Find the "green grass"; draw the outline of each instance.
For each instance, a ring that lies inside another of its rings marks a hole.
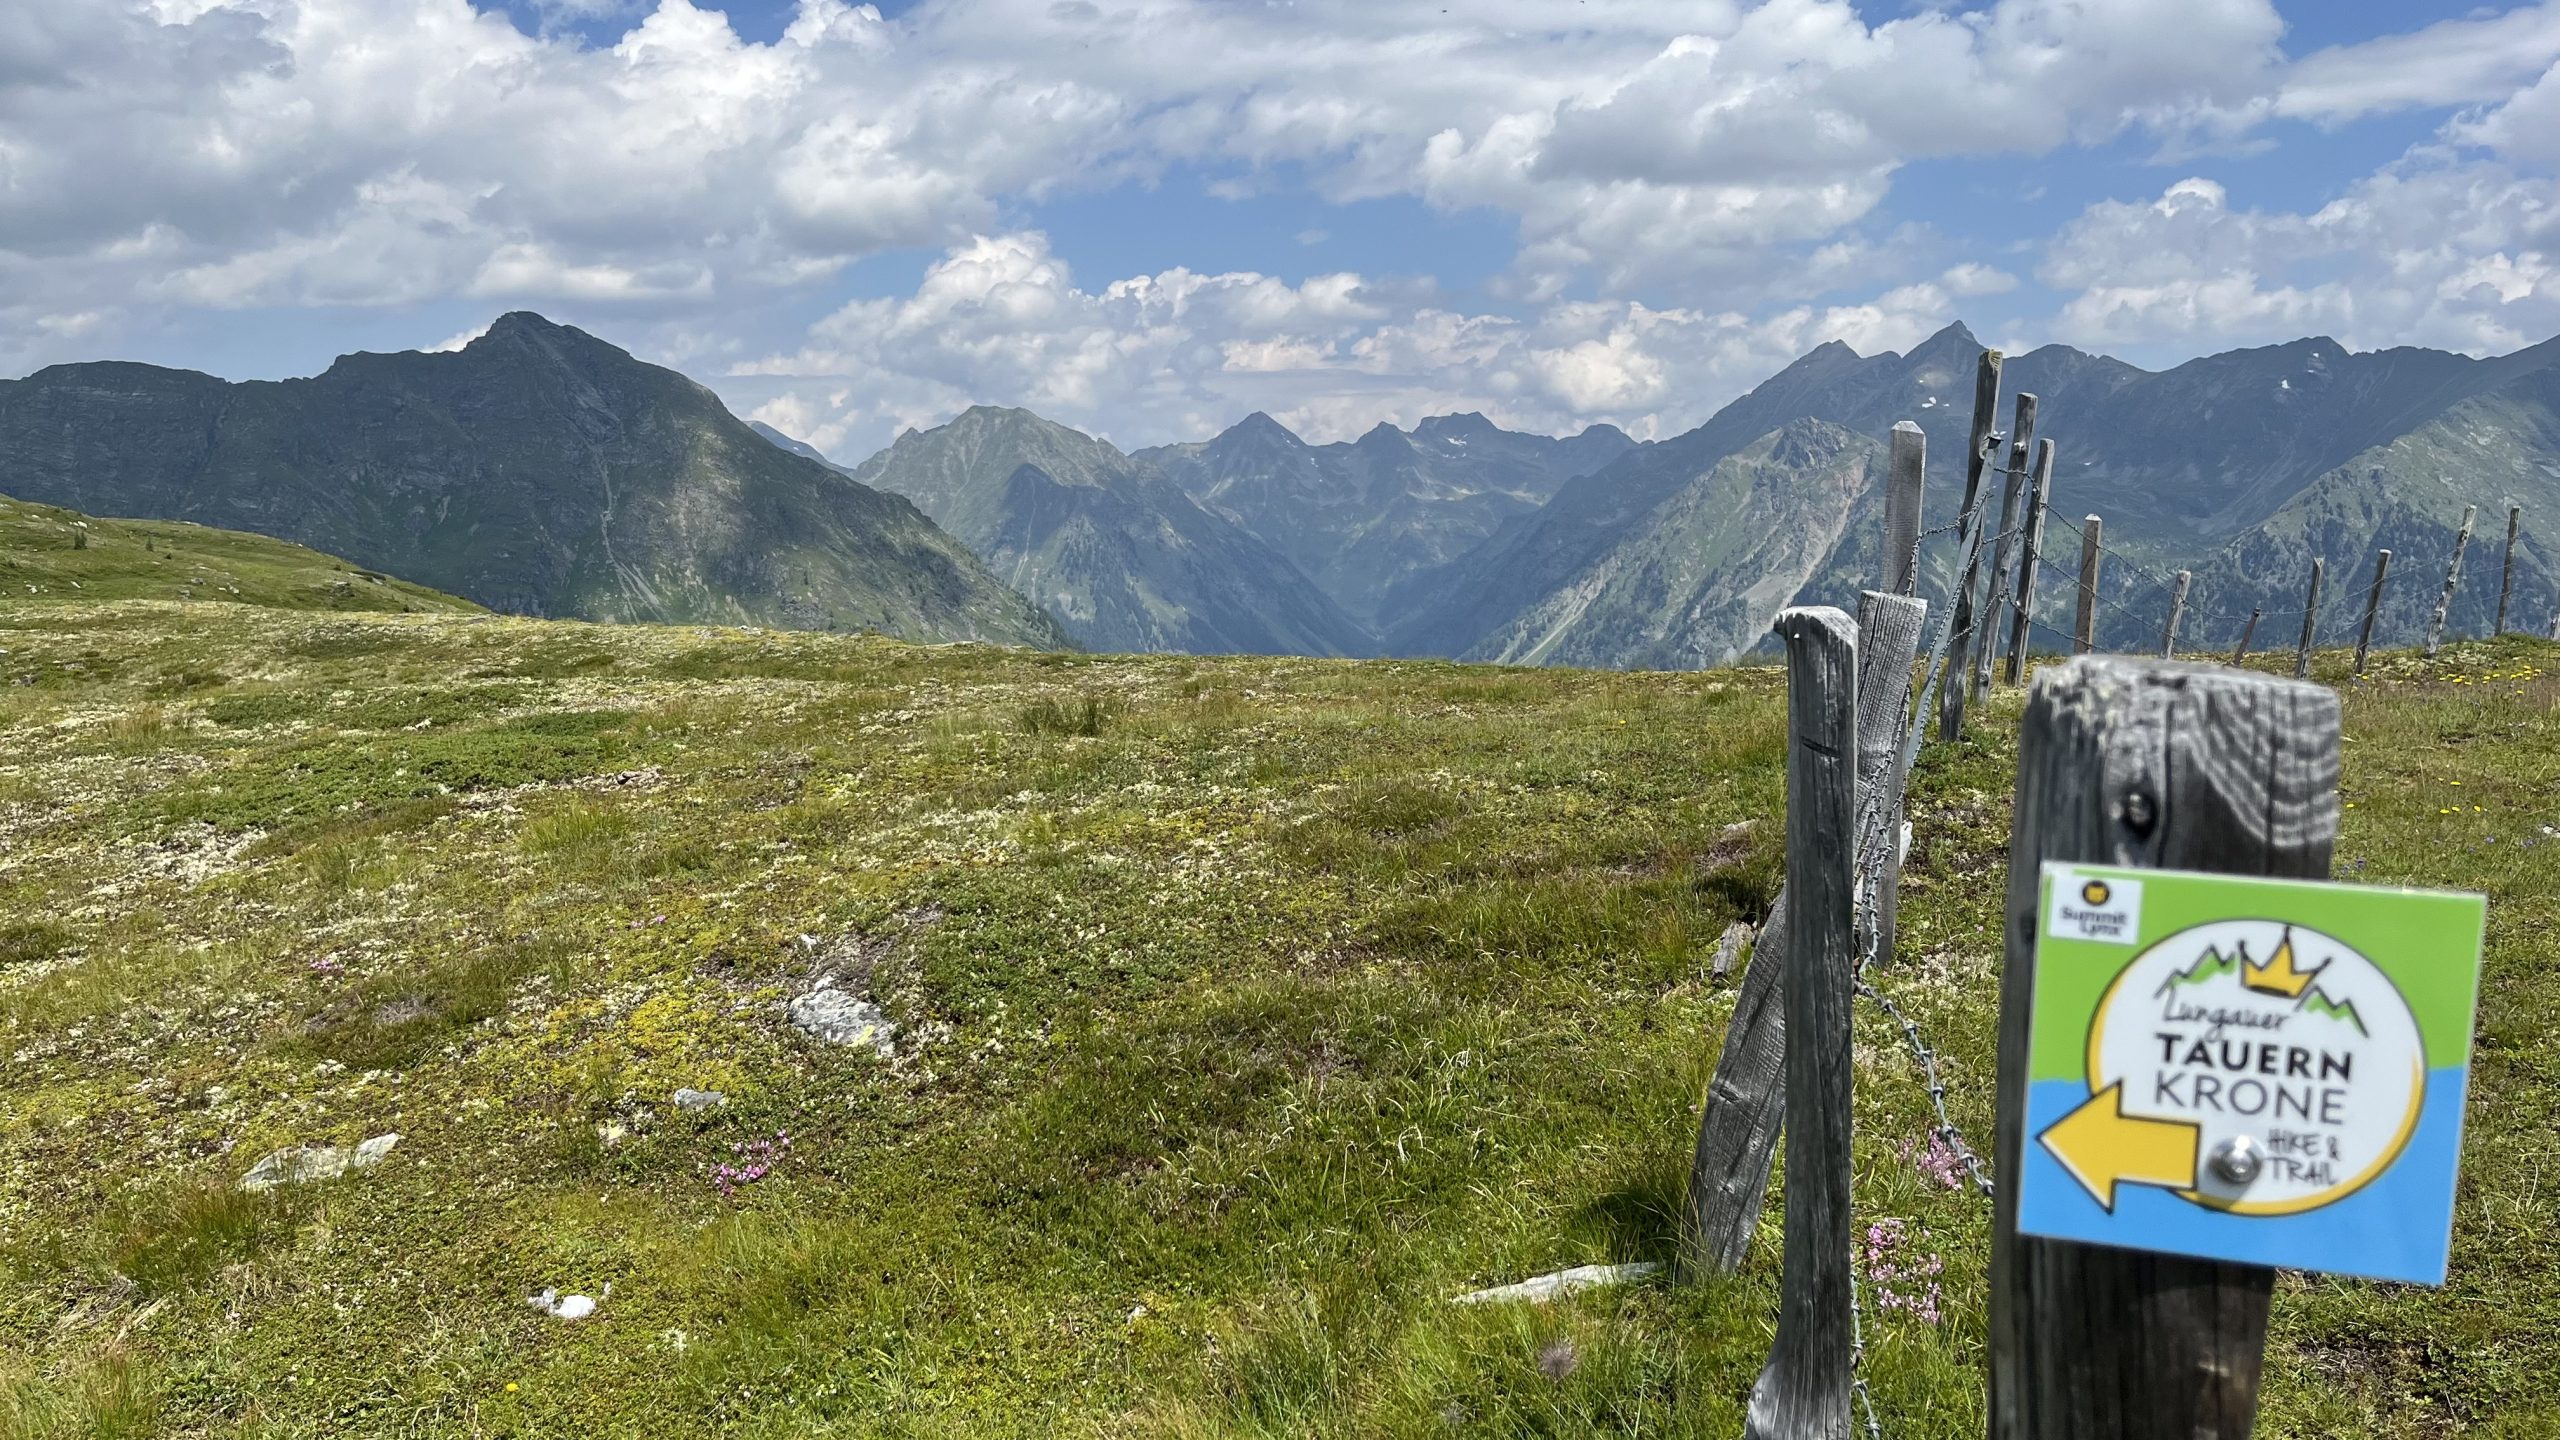
[[[315,550],[272,538],[175,521],[107,519],[0,496],[0,606],[96,605],[132,599],[220,602],[327,611],[476,612],[480,607],[449,595],[355,566]]]
[[[1784,694],[1774,670],[1639,676],[1380,662],[1052,655],[841,637],[134,602],[0,611],[0,647],[26,683],[0,699],[0,1435],[439,1435],[1733,1435],[1776,1319],[1777,1208],[1740,1276],[1695,1290],[1645,1283],[1544,1307],[1450,1307],[1449,1295],[1578,1263],[1665,1258],[1704,1083],[1733,998],[1705,969],[1725,925],[1762,915],[1778,883]],[[2560,1119],[2560,720],[2550,647],[2513,639],[2379,661],[2347,694],[2345,877],[2487,889],[2492,923],[2452,1285],[2441,1291],[2287,1277],[2278,1287],[2263,1435],[2538,1435],[2560,1422],[2560,1199],[2544,1181]],[[1916,773],[1900,965],[1879,981],[1943,1049],[1958,1122],[1989,1136],[1994,975],[2017,700],[2008,691]],[[1897,1219],[1944,1267],[1944,1322],[1871,1313],[1867,1372],[1889,1434],[1980,1433],[1988,1213],[1917,1168],[1928,1099],[1891,1026],[1859,1010],[1858,1220]],[[896,1060],[817,1047],[782,1021],[781,1003],[822,976],[870,994],[902,1028]],[[397,1132],[401,1145],[375,1170],[262,1199],[232,1185],[267,1150]],[[594,1320],[550,1320],[525,1295],[615,1288]],[[709,1170],[773,1143],[772,1173],[724,1197]],[[677,1086],[722,1090],[725,1110],[675,1112]]]

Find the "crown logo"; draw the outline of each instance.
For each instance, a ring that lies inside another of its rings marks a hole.
[[[2306,970],[2297,969],[2289,929],[2271,958],[2264,965],[2248,960],[2244,952],[2242,958],[2243,986],[2250,991],[2298,999],[2325,965]]]

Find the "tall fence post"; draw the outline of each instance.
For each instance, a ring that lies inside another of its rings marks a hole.
[[[2262,607],[2253,607],[2244,624],[2243,630],[2234,650],[2230,664],[2235,667],[2241,666],[2249,649],[2257,626],[2262,616]]]
[[[1776,1339],[1746,1406],[1745,1440],[1797,1440],[1849,1435],[1852,1378],[1851,1071],[1850,1004],[1853,968],[1858,633],[1850,617],[1833,607],[1783,610],[1774,624],[1788,649],[1787,851],[1794,912],[1787,947],[1784,1005],[1791,1033],[1786,1050],[1786,1126],[1785,1273]]]
[[[1971,676],[1972,702],[1979,703],[1988,693],[1996,650],[2003,630],[2002,619],[2010,603],[2013,568],[2028,477],[2028,459],[2038,400],[2031,392],[2016,396],[2016,418],[2004,478],[2002,507],[1985,608]]]
[[[2477,507],[2467,505],[2457,533],[2444,584],[2430,622],[2423,652],[2432,659],[2439,651],[2451,604],[2457,589],[2463,557],[2471,535]]]
[[[2309,678],[2311,654],[2314,644],[2325,569],[2325,558],[2315,558],[2312,569],[2300,638],[2298,643],[2294,674],[2297,679]]]
[[[2037,578],[2056,449],[2051,438],[2037,440],[2037,457],[2030,493],[2027,526],[2019,565],[2014,614],[2006,663],[2005,683],[2013,686],[2020,683],[2031,638],[2034,591]]]
[[[2520,526],[2521,505],[2511,505],[2506,535],[2499,593],[2492,635],[2500,635],[2505,632],[2515,568],[2515,558]]]
[[[2102,555],[2102,518],[2094,513],[2084,517],[2082,534],[2083,542],[2074,635],[2075,654],[2089,654],[2094,648],[2099,572]]]
[[[1864,883],[1874,886],[1868,908],[1872,924],[1872,944],[1866,964],[1891,965],[1898,899],[1906,776],[1901,761],[1904,722],[1911,713],[1913,661],[1918,654],[1928,612],[1928,603],[1913,597],[1862,591],[1857,616],[1860,658],[1857,726],[1859,849]]]
[[[1917,592],[1918,556],[1924,502],[1926,435],[1914,421],[1897,421],[1891,433],[1891,459],[1885,505],[1883,572],[1883,590],[1906,596]]]
[[[2040,862],[2053,861],[2315,879],[2327,876],[2338,823],[2339,700],[2318,684],[2213,667],[2092,656],[2040,671],[2023,717],[2000,985],[1995,1208],[1990,1280],[1990,1440],[2244,1440],[2254,1420],[2273,1274],[2268,1269],[2022,1236],[2016,1231],[2029,1069],[2027,1049]]]
[[[2361,677],[2365,672],[2379,605],[2393,552],[2388,548],[2377,550],[2375,571],[2359,631],[2352,672]]]
[[[1704,1105],[1681,1221],[1675,1270],[1683,1281],[1732,1272],[1740,1265],[1759,1226],[1783,1117],[1787,1020],[1782,998],[1795,889],[1791,870],[1766,916],[1745,971]],[[1895,744],[1911,711],[1912,670],[1929,606],[1924,600],[1862,593],[1857,752],[1862,762]],[[1899,824],[1904,779],[1898,754],[1889,762],[1890,788],[1878,784],[1860,795],[1859,805],[1889,805],[1888,860],[1876,923],[1888,938],[1899,857]],[[1876,828],[1862,820],[1861,836]],[[1878,953],[1889,954],[1889,938]]]
[[[1940,690],[1939,738],[1951,742],[1961,733],[1966,691],[1959,678],[1966,673],[1967,648],[1975,622],[1973,595],[1976,584],[1980,552],[1976,546],[1973,560],[1964,566],[1954,596],[1948,666]],[[1972,519],[1980,502],[1982,472],[1990,458],[2003,357],[2000,351],[1985,349],[1978,362],[1962,518]]]
[[[2181,570],[2177,575],[2162,638],[2160,657],[2164,659],[2172,658],[2192,577],[2191,571]]]

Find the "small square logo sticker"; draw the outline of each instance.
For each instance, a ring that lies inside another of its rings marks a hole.
[[[2143,882],[2136,880],[2065,872],[2053,876],[2047,921],[2047,933],[2075,940],[2131,946],[2136,943],[2141,921]]]

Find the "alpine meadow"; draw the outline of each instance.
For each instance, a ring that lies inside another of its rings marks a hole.
[[[0,1440],[874,1437],[1320,1440],[2288,1440],[2560,1437],[2560,148],[2560,0],[2314,6],[2294,0],[1291,0],[0,0]]]

